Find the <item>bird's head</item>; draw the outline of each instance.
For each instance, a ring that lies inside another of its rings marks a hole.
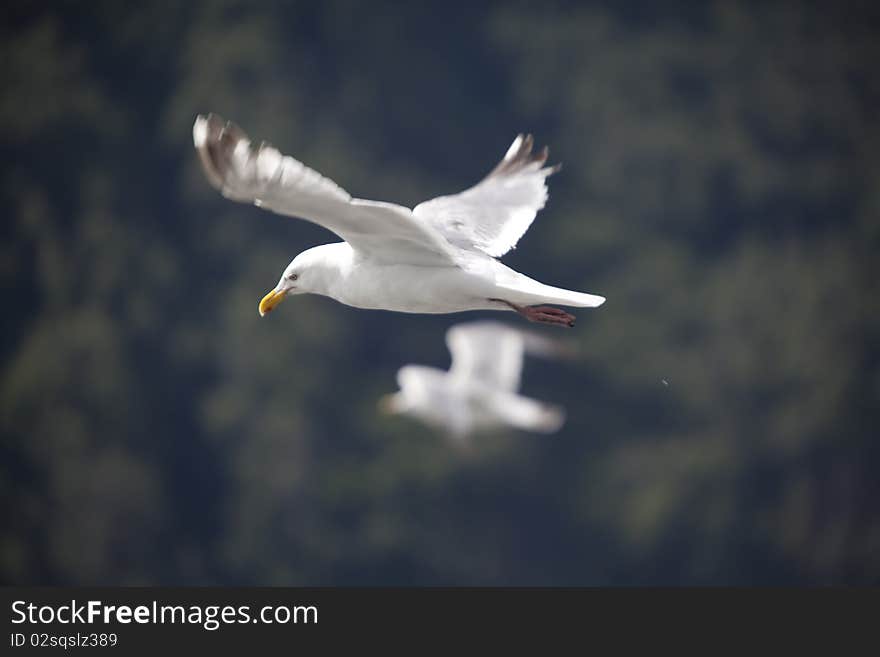
[[[379,399],[377,405],[380,412],[385,415],[396,415],[409,413],[412,409],[411,402],[402,391],[397,392],[384,395]]]
[[[335,243],[311,248],[297,255],[285,269],[276,287],[262,298],[258,307],[260,315],[264,316],[271,311],[288,296],[308,293],[327,294],[329,280],[339,268],[338,263],[341,254]]]

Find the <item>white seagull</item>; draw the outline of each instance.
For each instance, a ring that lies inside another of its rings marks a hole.
[[[472,310],[512,310],[532,321],[573,327],[575,316],[546,304],[593,308],[605,302],[604,297],[545,285],[515,271],[496,260],[516,245],[547,200],[546,178],[559,167],[544,167],[549,150],[532,153],[532,135],[518,135],[502,160],[480,183],[456,195],[442,196],[422,203],[411,209],[391,203],[353,198],[337,184],[265,142],[255,145],[237,125],[212,114],[197,117],[192,134],[207,179],[228,199],[252,203],[280,214],[307,219],[335,233],[345,241],[318,246],[299,253],[285,269],[277,285],[258,304],[263,316],[288,296],[305,293],[323,294],[352,307],[414,313],[449,313]]]
[[[543,433],[555,433],[562,425],[565,417],[563,409],[518,394],[525,352],[543,355],[561,355],[565,353],[563,347],[542,337],[524,332],[497,322],[478,321],[453,326],[446,332],[446,341],[453,360],[449,371],[418,365],[407,365],[398,370],[397,379],[400,390],[380,399],[380,408],[386,412],[410,415],[430,425],[447,430],[452,436],[460,439],[476,431],[506,426]]]

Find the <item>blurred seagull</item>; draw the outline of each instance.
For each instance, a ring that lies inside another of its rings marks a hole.
[[[440,197],[418,204],[413,210],[391,203],[353,198],[335,183],[265,142],[255,145],[237,125],[212,114],[197,117],[193,131],[194,143],[208,181],[230,200],[252,203],[283,215],[303,218],[329,229],[346,241],[311,248],[299,254],[285,269],[277,285],[258,304],[263,316],[288,296],[305,293],[323,294],[353,307],[413,313],[448,313],[472,310],[513,310],[531,321],[572,327],[576,318],[567,312],[544,304],[596,308],[605,301],[604,297],[545,285],[515,271],[496,260],[515,246],[547,199],[545,179],[559,168],[545,166],[548,148],[533,154],[533,136],[518,135],[502,160],[480,183],[458,194]]]
[[[397,379],[400,390],[380,399],[380,408],[386,412],[410,415],[430,425],[445,429],[458,439],[474,432],[506,425],[525,430],[546,433],[556,432],[564,422],[563,409],[518,394],[525,352],[544,355],[565,355],[564,346],[491,320],[454,325],[446,334],[446,341],[453,360],[449,371],[418,365],[407,365],[398,370]]]

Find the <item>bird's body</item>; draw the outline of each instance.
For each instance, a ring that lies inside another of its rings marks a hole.
[[[519,136],[497,167],[482,182],[459,194],[435,198],[410,209],[390,203],[355,199],[333,182],[265,143],[255,147],[241,128],[214,115],[197,118],[192,136],[208,179],[225,197],[254,204],[278,213],[308,219],[337,233],[345,242],[324,245],[304,251],[287,266],[277,286],[260,301],[260,315],[270,311],[287,296],[306,292],[325,295],[352,307],[414,313],[451,313],[472,310],[515,310],[532,321],[571,326],[575,318],[564,311],[539,304],[591,307],[601,305],[605,298],[544,285],[511,269],[495,259],[515,246],[547,199],[545,179],[557,168],[544,166],[548,151],[532,153],[532,137]]]
[[[379,309],[408,313],[438,314],[477,310],[511,310],[499,297],[522,307],[540,303],[577,304],[576,293],[544,285],[517,272],[495,260],[478,260],[469,267],[437,266],[426,267],[421,265],[388,263],[361,256],[344,241],[310,248],[307,269],[322,272],[311,286],[310,292],[330,297],[349,306],[365,309]]]
[[[344,304],[363,309],[378,309],[408,313],[436,314],[485,309],[493,304],[487,300],[492,286],[478,276],[458,268],[441,266],[428,268],[407,264],[388,264],[364,259],[354,267],[347,267],[344,274],[331,286],[329,296]],[[353,256],[352,261],[358,260],[357,256]]]
[[[382,399],[381,406],[388,412],[409,415],[431,426],[443,429],[455,438],[461,439],[475,432],[503,427],[512,427],[535,432],[550,433],[559,429],[564,421],[564,412],[561,408],[518,394],[524,356],[528,352],[550,355],[564,353],[557,344],[495,322],[482,321],[455,325],[447,332],[446,341],[452,356],[452,364],[448,371],[420,365],[406,365],[399,370],[397,378],[401,390]]]

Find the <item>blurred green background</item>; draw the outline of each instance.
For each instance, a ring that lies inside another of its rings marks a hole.
[[[880,348],[877,251],[880,241],[880,22],[873,3],[658,3],[56,2],[5,2],[2,12],[0,131],[3,152],[0,275],[4,294],[0,418],[2,436],[0,580],[16,584],[531,585],[736,584],[880,584],[880,450],[877,442]],[[506,263],[545,282],[608,296],[602,309],[581,311],[575,331],[547,333],[576,340],[582,356],[575,363],[528,361],[523,392],[568,406],[569,424],[555,437],[503,432],[480,436],[464,451],[412,421],[377,414],[377,397],[395,389],[395,371],[406,361],[446,367],[445,329],[481,314],[420,316],[354,310],[321,297],[299,297],[261,320],[255,306],[296,252],[336,238],[318,227],[223,200],[203,179],[190,138],[194,116],[217,111],[329,176],[354,195],[408,204],[470,186],[494,165],[518,131],[531,131],[566,168],[550,180],[551,200]]]

